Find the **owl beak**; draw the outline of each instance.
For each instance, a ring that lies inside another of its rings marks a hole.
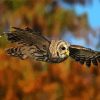
[[[65,54],[68,56],[69,56],[69,50],[66,50]]]

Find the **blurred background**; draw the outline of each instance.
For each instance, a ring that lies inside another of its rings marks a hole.
[[[1,37],[0,38],[0,100],[100,100],[100,63],[98,67],[92,65],[90,68],[87,67],[78,63],[71,59],[67,59],[67,60],[59,64],[49,64],[28,59],[26,60],[21,60],[17,58],[10,57],[6,55],[4,49],[9,46],[11,45],[7,40],[5,36]],[[45,35],[50,38],[60,38],[69,42],[73,44],[76,44],[91,48],[100,52],[100,0],[0,0],[0,33],[1,35],[4,31],[6,32],[10,30],[12,26],[22,28],[29,27],[35,30],[35,31],[39,31]]]

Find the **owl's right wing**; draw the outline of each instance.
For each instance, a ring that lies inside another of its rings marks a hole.
[[[100,61],[100,52],[92,50],[91,49],[80,46],[76,45],[72,45],[69,47],[70,57],[71,57],[82,64],[86,63],[87,66],[91,66],[91,63],[94,63],[92,64],[97,66]]]
[[[13,53],[13,56],[18,56],[18,54],[19,50],[22,55],[23,53],[27,55],[27,53],[29,57],[29,55],[31,56],[35,56],[33,57],[37,59],[36,60],[46,61],[48,59],[48,55],[50,43],[50,41],[44,37],[44,36],[37,32],[34,32],[32,29],[28,28],[22,29],[14,27],[13,26],[14,30],[14,31],[9,32],[5,32],[6,36],[7,34],[7,39],[12,43],[16,43],[20,46],[19,47],[9,48],[7,50],[8,54],[12,55]]]

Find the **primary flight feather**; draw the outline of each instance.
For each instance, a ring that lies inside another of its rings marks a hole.
[[[65,41],[61,40],[51,40],[51,41],[47,39],[42,35],[38,32],[34,32],[32,29],[28,28],[22,29],[14,27],[14,31],[9,32],[5,32],[6,36],[7,34],[7,39],[12,43],[18,44],[18,46],[17,47],[13,47],[9,48],[6,50],[8,54],[12,56],[21,58],[22,59],[31,58],[36,60],[41,61],[52,63],[59,63],[65,60],[69,57],[73,58],[74,59],[82,64],[84,64],[84,62],[87,66],[91,66],[91,62],[92,64],[97,66],[100,61],[100,53],[99,51],[95,51],[88,48],[83,47],[78,45],[72,45],[69,43]]]

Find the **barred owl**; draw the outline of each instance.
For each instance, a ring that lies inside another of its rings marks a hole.
[[[12,31],[3,33],[7,35],[7,39],[12,43],[14,43],[18,45],[18,46],[13,47],[6,49],[6,51],[9,55],[23,59],[30,58],[40,61],[42,61],[52,63],[59,63],[65,60],[69,57],[73,58],[74,59],[82,64],[84,64],[84,62],[87,66],[91,66],[91,62],[92,64],[97,66],[100,61],[100,53],[99,51],[95,51],[88,48],[83,47],[78,45],[72,45],[66,41],[60,40],[51,40],[51,41],[46,38],[38,32],[34,32],[32,29],[28,28],[22,29],[14,27],[13,26],[14,30]]]

